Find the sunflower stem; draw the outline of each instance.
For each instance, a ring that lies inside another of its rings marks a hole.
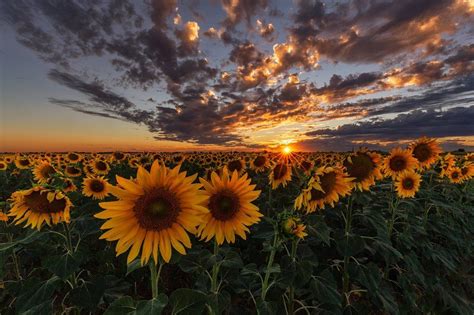
[[[15,268],[15,273],[18,281],[22,279],[19,267],[19,260],[16,254],[15,249],[13,249],[12,252],[12,257]],[[11,233],[8,233],[8,236],[9,242],[13,242],[13,237]]]
[[[150,274],[151,277],[150,281],[152,292],[152,298],[154,299],[158,298],[159,291],[158,288],[159,280],[163,265],[162,263],[158,263],[158,270],[157,268],[157,264],[153,261],[155,260],[150,260],[149,264]]]
[[[219,267],[220,266],[217,262],[217,257],[219,250],[219,246],[216,240],[214,240],[214,249],[213,254],[216,260],[216,264],[215,262],[212,269],[212,271],[211,292],[214,294],[217,294],[218,283],[218,279]]]
[[[294,313],[294,297],[295,289],[293,284],[291,284],[289,288],[289,299],[288,304],[289,302],[289,307],[288,313],[289,315],[293,315]],[[292,262],[296,262],[296,255],[297,247],[299,240],[300,239],[293,239],[292,242],[291,252],[290,257]]]
[[[350,286],[349,267],[349,257],[347,254],[347,250],[349,246],[349,236],[351,229],[352,221],[353,199],[353,195],[350,195],[346,209],[347,211],[347,218],[345,226],[345,235],[346,241],[344,255],[343,278],[343,299],[344,297],[343,303],[347,305],[348,298],[348,294]]]
[[[63,222],[63,226],[65,231],[66,237],[65,236],[66,242],[66,247],[68,251],[68,254],[72,256],[74,253],[74,248],[72,244],[72,240],[71,233],[69,227],[67,223]],[[76,288],[77,286],[77,281],[76,274],[74,271],[71,275],[71,285],[72,289]]]
[[[265,272],[265,277],[262,286],[262,290],[261,297],[264,302],[267,293],[270,275],[271,274],[270,270],[273,265],[274,258],[276,253],[278,240],[278,229],[279,228],[275,227],[274,236],[273,242],[267,265]]]

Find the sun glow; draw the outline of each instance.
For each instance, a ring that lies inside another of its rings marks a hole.
[[[285,146],[284,148],[283,146],[282,152],[287,155],[291,153],[292,152],[292,148],[289,146]]]

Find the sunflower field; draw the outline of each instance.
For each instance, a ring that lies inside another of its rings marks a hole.
[[[40,153],[0,155],[0,314],[469,314],[474,311],[474,183],[474,153],[443,153],[436,139],[421,138],[405,147],[394,148],[391,152],[375,152],[365,148],[347,153],[260,152],[112,153]]]

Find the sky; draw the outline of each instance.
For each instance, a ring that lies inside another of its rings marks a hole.
[[[421,136],[437,137],[446,150],[474,148],[474,0],[357,0],[351,1],[271,0],[134,0],[78,0],[64,1],[42,0],[0,1],[0,151],[116,151],[251,150],[276,149],[286,144],[303,151],[345,151],[367,146],[378,150],[405,144]]]

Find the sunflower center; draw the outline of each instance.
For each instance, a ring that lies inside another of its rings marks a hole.
[[[330,194],[333,190],[336,184],[336,180],[337,176],[335,172],[328,172],[330,173],[326,173],[320,177],[320,183],[321,187],[324,191],[325,192],[315,189],[311,189],[311,200],[319,200],[324,198]]]
[[[284,177],[285,173],[286,174],[288,169],[286,165],[284,164],[277,164],[274,169],[273,172],[273,176],[274,180],[278,180]]]
[[[75,167],[70,166],[68,167],[67,168],[67,173],[74,175],[80,174],[80,169],[79,169]]]
[[[404,180],[403,178],[402,184],[403,188],[407,190],[410,190],[414,188],[414,180],[411,178],[405,178]]]
[[[239,209],[239,199],[237,195],[229,190],[223,190],[214,195],[210,197],[209,208],[214,218],[221,221],[226,221],[231,219],[235,216]]]
[[[93,180],[90,185],[90,189],[95,193],[99,193],[104,191],[105,186],[102,181],[98,180]]]
[[[395,156],[391,159],[390,160],[390,169],[397,172],[404,170],[406,167],[407,163],[404,157],[400,156]]]
[[[101,161],[97,161],[95,165],[98,170],[103,171],[107,170],[107,166],[105,162]]]
[[[239,171],[242,169],[242,162],[241,164],[240,160],[235,160],[228,163],[228,168],[230,172],[233,172],[234,170]]]
[[[432,156],[432,152],[428,144],[424,143],[417,145],[413,150],[413,154],[417,160],[421,162],[425,162],[427,160]]]
[[[20,159],[19,161],[20,165],[24,166],[28,166],[30,163],[28,159]]]
[[[30,194],[25,196],[25,202],[28,207],[32,211],[36,213],[57,213],[65,210],[66,204],[65,199],[55,199],[50,203],[47,198],[47,193],[42,193],[39,191],[34,191]]]
[[[255,158],[253,162],[256,167],[260,167],[264,165],[266,161],[266,158],[263,156],[259,156]]]
[[[354,177],[356,182],[360,182],[369,177],[371,174],[375,166],[371,158],[366,154],[357,154],[351,158],[352,164],[347,158],[344,162],[344,166],[345,166],[350,177]]]
[[[50,165],[47,165],[41,169],[41,175],[45,178],[49,178],[50,176],[51,175],[55,173],[55,169]]]
[[[114,154],[114,158],[117,160],[122,160],[124,158],[124,154],[119,152],[115,152]]]
[[[141,227],[148,230],[160,231],[171,227],[176,221],[181,209],[175,194],[163,188],[159,188],[149,192],[136,201],[134,211],[137,219]]]
[[[453,171],[455,172],[452,172],[451,176],[453,179],[457,179],[459,177],[459,173],[457,171]]]

